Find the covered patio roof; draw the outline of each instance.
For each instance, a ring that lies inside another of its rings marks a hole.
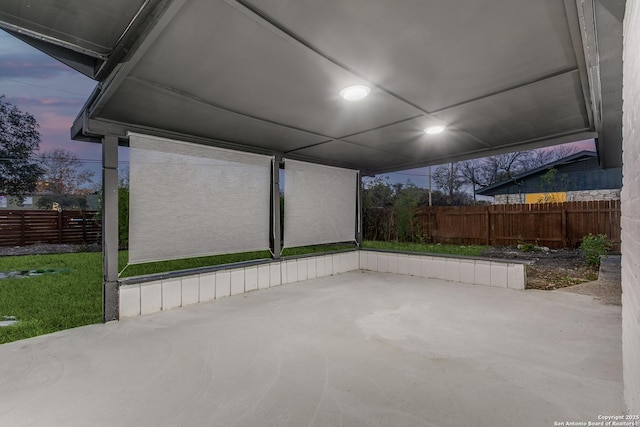
[[[106,135],[118,136],[124,144],[128,130],[256,152],[284,155],[290,158],[359,169],[366,173],[379,173],[592,138],[596,139],[600,163],[605,167],[621,166],[622,0],[520,0],[398,1],[174,0],[31,0],[4,0],[0,6],[0,27],[79,71],[101,82],[76,120],[71,132],[74,139],[97,140]],[[340,89],[353,84],[366,84],[372,91],[366,99],[352,103],[339,97]],[[423,129],[433,125],[447,125],[442,134],[428,136]]]

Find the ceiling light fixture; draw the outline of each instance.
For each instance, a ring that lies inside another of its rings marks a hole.
[[[363,85],[356,85],[350,86],[345,88],[340,91],[340,95],[345,99],[351,101],[355,101],[360,100],[364,98],[369,94],[371,89],[367,86]]]
[[[441,133],[442,132],[446,129],[446,126],[442,125],[438,125],[436,126],[432,126],[425,129],[425,133],[432,135]]]

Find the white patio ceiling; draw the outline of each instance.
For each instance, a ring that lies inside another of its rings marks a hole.
[[[127,129],[255,151],[281,154],[291,158],[355,168],[371,174],[597,137],[600,160],[605,167],[621,165],[621,65],[623,0],[393,0],[4,0],[0,4],[0,27],[101,82],[72,129],[72,137],[88,140],[109,133],[125,137]],[[373,89],[366,99],[350,103],[339,96],[340,89],[353,84],[367,84]],[[432,137],[422,131],[433,124],[447,124],[447,131]]]

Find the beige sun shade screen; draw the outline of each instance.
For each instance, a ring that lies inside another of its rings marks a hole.
[[[130,202],[129,225],[129,264],[268,249],[270,224],[270,186],[272,157],[240,152],[161,138],[130,133]]]
[[[356,227],[357,171],[314,164],[286,159],[285,163],[284,188],[284,241],[285,247],[292,247],[339,242],[355,241]]]

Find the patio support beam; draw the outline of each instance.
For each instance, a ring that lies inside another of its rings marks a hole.
[[[279,259],[281,252],[281,238],[282,234],[281,225],[280,198],[280,165],[282,161],[282,155],[275,155],[272,164],[272,229],[273,233],[272,246],[272,254],[273,259]]]
[[[118,137],[113,135],[103,136],[102,145],[102,178],[103,182],[102,223],[103,282],[103,322],[118,320],[119,309],[118,284]]]
[[[362,197],[362,177],[360,171],[358,171],[357,176],[357,183],[356,220],[356,241],[358,249],[361,249],[363,240],[363,235],[362,220],[363,216]]]

